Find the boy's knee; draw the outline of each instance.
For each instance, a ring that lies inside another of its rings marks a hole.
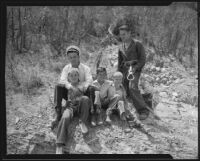
[[[69,109],[66,109],[63,113],[62,118],[69,119],[71,117],[72,113]]]
[[[86,103],[90,101],[89,97],[85,96],[82,96],[81,99],[82,102]]]

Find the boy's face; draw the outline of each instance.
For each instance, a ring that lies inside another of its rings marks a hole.
[[[107,77],[107,75],[105,71],[101,72],[100,71],[97,75],[97,80],[100,81],[104,81]]]
[[[114,77],[114,82],[115,86],[120,86],[118,85],[122,84],[122,77]]]
[[[77,72],[73,72],[69,74],[69,79],[71,83],[77,83],[79,80],[79,74]]]
[[[129,31],[124,30],[120,30],[120,34],[119,32],[120,37],[124,43],[125,41],[126,43],[127,39],[128,41],[131,36],[131,32]]]

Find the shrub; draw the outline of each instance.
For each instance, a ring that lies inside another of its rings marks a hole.
[[[43,80],[42,82],[41,76],[39,72],[38,66],[18,66],[16,71],[16,75],[21,85],[20,84],[21,91],[25,94],[30,95],[32,94],[34,90],[36,90],[44,85]]]
[[[49,70],[57,73],[60,74],[64,66],[62,62],[51,62],[49,65]]]

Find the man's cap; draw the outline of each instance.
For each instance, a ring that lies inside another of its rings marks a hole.
[[[126,25],[121,25],[119,28],[119,30],[129,30],[129,26],[125,24]]]
[[[79,56],[81,53],[81,52],[79,48],[80,47],[74,46],[76,45],[73,45],[69,46],[66,50],[66,52],[67,54],[71,52],[77,53]]]

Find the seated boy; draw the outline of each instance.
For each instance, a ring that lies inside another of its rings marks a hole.
[[[129,126],[132,127],[134,126],[137,127],[141,124],[140,123],[135,116],[132,115],[128,109],[128,101],[126,97],[127,97],[126,91],[122,83],[123,81],[123,74],[120,72],[118,71],[113,74],[113,79],[115,87],[115,95],[119,96],[118,97],[118,102],[116,106],[116,108],[118,111],[120,115],[121,120],[124,121],[126,129],[125,127],[125,131],[127,132],[130,132],[130,128],[128,128],[126,123],[128,122]]]
[[[118,98],[118,102],[116,106],[117,109],[120,115],[121,120],[125,121],[126,119],[126,113],[128,106],[128,102],[126,98],[126,93],[125,89],[122,84],[123,74],[120,72],[115,72],[113,75],[113,79],[115,87],[115,96],[119,97]]]
[[[57,133],[56,146],[56,154],[62,154],[63,152],[63,147],[65,144],[67,140],[68,128],[72,118],[75,115],[73,114],[78,114],[78,115],[80,119],[80,125],[82,133],[84,133],[84,134],[88,132],[88,129],[86,125],[86,122],[88,118],[89,111],[90,105],[90,101],[88,97],[87,96],[83,96],[83,90],[85,89],[81,89],[79,85],[79,73],[77,68],[72,68],[69,73],[68,76],[68,81],[70,82],[71,86],[71,87],[68,91],[68,99],[66,103],[66,105],[62,110],[62,116],[60,121],[59,121]]]
[[[93,87],[94,86],[99,89],[96,91],[95,92],[95,97],[94,106],[97,107],[98,107],[99,111],[97,112],[101,113],[101,108],[105,109],[106,111],[106,121],[107,123],[111,123],[110,116],[112,113],[113,109],[117,109],[119,107],[115,105],[117,105],[120,97],[117,95],[115,95],[115,89],[114,82],[110,80],[107,79],[107,73],[106,68],[100,67],[99,67],[96,72],[97,76],[97,81],[96,79],[93,83]],[[95,117],[93,114],[92,120],[92,124],[95,125]],[[99,115],[99,123],[103,124],[102,120],[101,115]],[[120,110],[121,114],[123,113],[122,110]]]

